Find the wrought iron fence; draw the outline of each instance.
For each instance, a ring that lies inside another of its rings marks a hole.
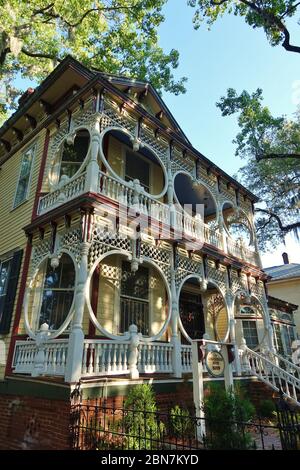
[[[258,449],[262,450],[299,449],[299,427],[294,427],[290,421],[284,421],[281,416],[277,424],[270,424],[258,419],[254,422],[218,421],[210,420],[196,416],[186,410],[178,409],[173,409],[169,411],[153,411],[145,406],[141,409],[128,409],[124,406],[116,406],[103,399],[98,399],[72,405],[71,420],[71,430],[72,448],[76,450],[179,450],[224,449]]]

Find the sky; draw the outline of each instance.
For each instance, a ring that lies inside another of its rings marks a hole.
[[[240,92],[244,89],[250,92],[255,91],[258,87],[263,89],[265,103],[271,110],[274,115],[285,115],[292,118],[300,101],[300,81],[299,54],[288,53],[281,46],[273,47],[269,44],[263,31],[251,29],[241,18],[228,15],[217,21],[209,32],[205,23],[196,31],[192,26],[193,9],[185,5],[187,0],[169,0],[164,10],[166,20],[159,30],[160,44],[166,52],[173,48],[178,50],[180,54],[179,66],[175,73],[176,78],[184,76],[188,78],[186,94],[177,96],[164,92],[163,97],[167,105],[193,145],[206,156],[229,174],[234,175],[245,162],[235,156],[235,146],[232,142],[238,131],[236,117],[222,117],[220,111],[215,104],[230,86]],[[286,245],[281,246],[274,252],[262,256],[263,265],[267,267],[282,264],[282,253],[287,250],[291,262],[300,262],[300,244],[290,237],[286,241]],[[300,43],[299,28],[292,26],[294,43]]]
[[[285,115],[292,117],[300,101],[300,54],[287,53],[281,46],[273,47],[269,44],[263,31],[251,29],[240,17],[225,16],[214,24],[209,32],[204,23],[199,30],[195,31],[192,24],[193,9],[186,5],[186,0],[169,0],[164,10],[166,20],[159,29],[160,44],[166,53],[173,48],[180,52],[179,68],[174,72],[177,78],[184,76],[188,78],[186,94],[176,96],[169,93],[163,93],[163,99],[191,142],[198,150],[232,176],[245,163],[235,156],[235,147],[232,141],[238,131],[236,117],[222,117],[220,111],[215,104],[230,86],[240,92],[244,89],[250,92],[255,91],[258,87],[263,89],[266,104],[274,115]],[[300,244],[289,237],[285,246],[281,246],[274,252],[262,256],[264,267],[282,264],[282,252],[287,250],[291,262],[300,262]],[[295,43],[300,44],[300,27],[292,27],[292,39]],[[17,83],[25,89],[31,84],[27,81]]]

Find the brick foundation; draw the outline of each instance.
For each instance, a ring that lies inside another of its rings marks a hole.
[[[5,383],[0,391],[0,450],[62,450],[71,448],[70,431],[70,414],[71,410],[70,399],[70,387],[57,384],[44,383],[40,381],[31,382],[29,378],[11,384]],[[191,382],[184,381],[165,384],[153,383],[158,409],[162,411],[170,410],[173,406],[178,405],[183,408],[193,409],[193,391]],[[269,387],[258,381],[249,379],[249,381],[242,381],[241,385],[246,389],[248,397],[253,403],[257,407],[262,400],[271,399],[277,395]],[[116,386],[108,395],[106,404],[116,408],[121,408],[128,392],[131,387],[120,388]],[[90,388],[85,391],[84,402],[90,397],[90,405],[97,398],[101,397],[101,389]],[[205,383],[205,395],[208,391],[208,383]]]
[[[68,402],[33,397],[12,395],[1,395],[0,400],[0,450],[34,450],[38,449],[45,450],[58,450],[69,449],[70,445],[69,438],[69,430],[70,406]]]

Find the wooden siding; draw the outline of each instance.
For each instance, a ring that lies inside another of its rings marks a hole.
[[[27,240],[22,228],[31,221],[33,206],[35,197],[39,171],[43,152],[45,135],[45,129],[38,135],[31,142],[6,161],[1,168],[0,175],[0,185],[1,189],[0,202],[0,259],[8,253],[20,248],[25,251]],[[13,210],[14,199],[19,176],[23,152],[33,144],[36,144],[36,148],[32,166],[30,184],[28,192],[28,199]],[[19,290],[21,277],[23,272],[24,256],[23,257],[15,300],[14,312],[11,324],[10,334],[6,335],[0,335],[0,339],[2,341],[2,353],[4,348],[4,354],[1,354],[0,369],[0,380],[3,378],[5,369],[6,361],[11,335],[12,326],[14,321],[15,311]]]

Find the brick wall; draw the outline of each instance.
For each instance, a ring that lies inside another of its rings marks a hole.
[[[67,401],[55,400],[27,396],[7,395],[1,395],[0,404],[0,450],[11,450],[58,449],[56,450],[68,449],[70,445],[69,436],[70,405]]]

